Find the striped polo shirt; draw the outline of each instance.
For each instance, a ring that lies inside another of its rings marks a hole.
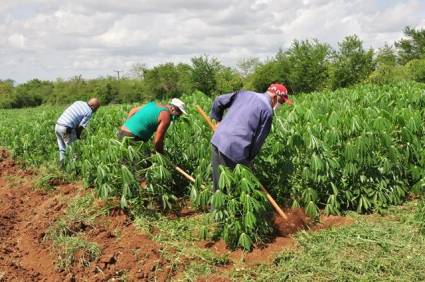
[[[57,121],[57,124],[63,126],[72,128],[76,128],[80,126],[84,128],[87,127],[88,122],[92,115],[93,111],[89,106],[87,102],[81,101],[76,101],[64,111]]]

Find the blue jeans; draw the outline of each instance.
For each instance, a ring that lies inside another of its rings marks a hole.
[[[55,132],[59,149],[59,158],[60,162],[64,162],[66,147],[69,145],[77,139],[76,130],[74,129],[67,128],[67,127],[56,124],[55,128]]]

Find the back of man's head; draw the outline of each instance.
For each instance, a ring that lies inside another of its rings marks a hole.
[[[92,97],[94,98],[90,98],[88,102],[87,102],[90,107],[95,110],[97,110],[100,106],[100,102],[98,98]]]

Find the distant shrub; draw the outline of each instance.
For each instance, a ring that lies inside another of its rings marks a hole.
[[[406,64],[405,68],[408,75],[410,79],[415,80],[415,81],[425,83],[425,59],[414,59]]]
[[[403,66],[391,65],[381,65],[372,73],[370,75],[366,81],[372,83],[380,85],[388,84],[397,82],[398,81],[403,80],[408,78],[404,67]]]

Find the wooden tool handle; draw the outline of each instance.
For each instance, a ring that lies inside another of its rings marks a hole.
[[[273,198],[263,186],[261,184],[261,189],[265,194],[267,198],[276,211],[284,220],[288,220],[288,218],[287,216],[279,206]],[[197,110],[201,115],[214,132],[216,127],[215,125],[214,125],[209,117],[203,110],[200,106],[197,105],[196,108]]]
[[[267,198],[274,208],[277,213],[285,220],[288,220],[288,218],[287,216],[279,206],[273,198],[263,186],[261,186],[261,190],[265,193]]]
[[[216,127],[216,126],[211,120],[209,117],[202,108],[198,105],[196,105],[196,108],[197,110],[201,115],[213,131],[215,131]]]
[[[194,183],[195,181],[195,180],[192,176],[187,173],[181,168],[175,165],[174,165],[176,170],[190,181]]]

